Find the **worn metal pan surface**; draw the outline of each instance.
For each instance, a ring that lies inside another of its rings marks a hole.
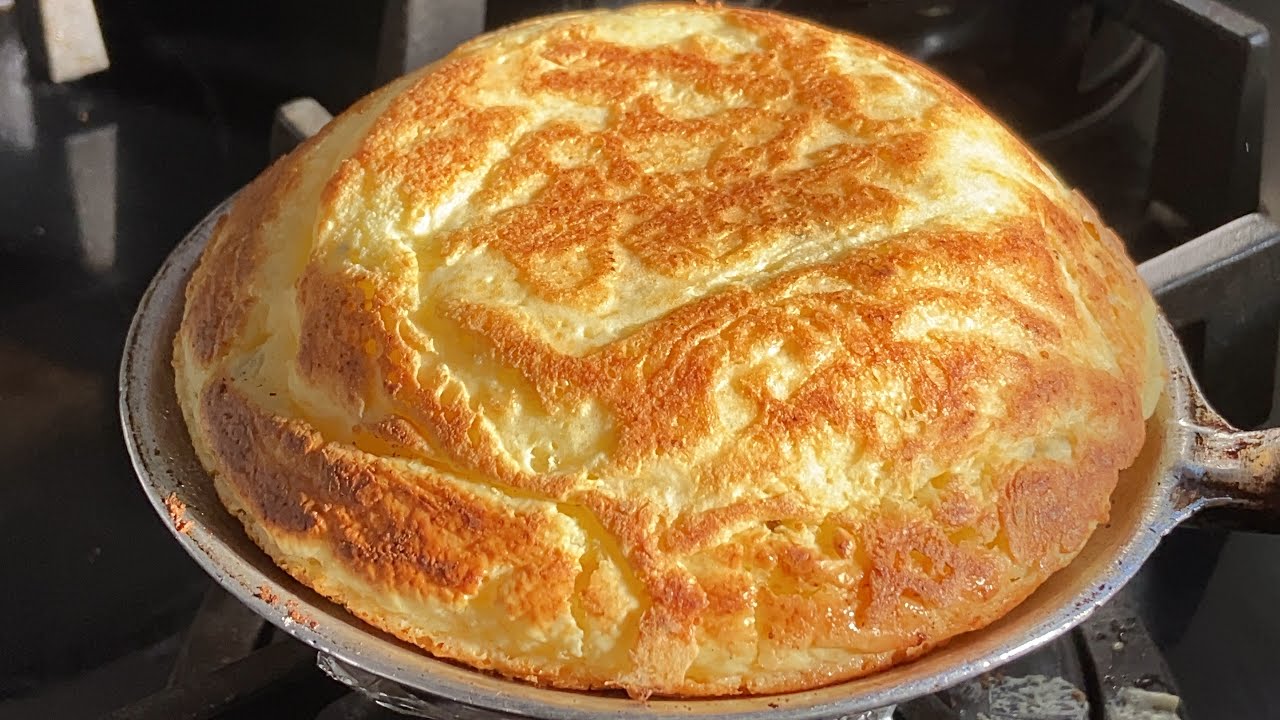
[[[458,717],[492,716],[494,711],[523,716],[583,720],[596,717],[813,718],[852,715],[950,687],[1039,647],[1080,623],[1133,575],[1172,527],[1213,506],[1230,506],[1254,512],[1274,512],[1280,493],[1280,433],[1272,431],[1241,432],[1230,427],[1204,403],[1174,333],[1161,317],[1161,348],[1171,375],[1159,410],[1149,424],[1147,445],[1137,463],[1120,477],[1109,524],[1098,529],[1073,564],[1055,574],[1026,601],[992,626],[959,637],[918,660],[860,679],[806,692],[747,698],[633,701],[621,695],[568,692],[536,687],[474,671],[434,658],[367,625],[284,573],[250,541],[238,521],[224,510],[193,451],[174,392],[171,358],[172,341],[180,320],[186,281],[228,200],[208,217],[169,255],[141,301],[125,344],[120,380],[120,406],[126,442],[145,494],[183,547],[223,587],[268,620],[300,640],[344,663],[443,700]]]

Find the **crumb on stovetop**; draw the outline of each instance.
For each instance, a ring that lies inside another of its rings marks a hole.
[[[273,606],[278,602],[278,597],[267,585],[261,585],[254,591],[254,595],[268,604]]]

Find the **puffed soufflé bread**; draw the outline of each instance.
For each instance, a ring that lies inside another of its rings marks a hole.
[[[881,46],[770,12],[665,4],[547,17],[484,36],[366,98],[248,186],[221,220],[191,280],[174,357],[177,390],[195,446],[225,503],[260,547],[291,574],[373,625],[445,658],[550,686],[692,696],[801,690],[883,669],[1002,616],[1075,556],[1107,513],[1118,471],[1134,461],[1163,383],[1153,303],[1117,237],[1016,138],[950,84]]]

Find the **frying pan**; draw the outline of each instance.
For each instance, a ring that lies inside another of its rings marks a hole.
[[[126,340],[120,377],[120,408],[127,447],[146,495],[184,549],[226,590],[282,630],[320,651],[321,666],[348,683],[362,685],[378,677],[425,694],[424,702],[459,718],[494,717],[497,713],[562,720],[585,720],[606,715],[621,718],[773,718],[793,720],[854,715],[950,687],[1040,647],[1080,623],[1133,576],[1164,535],[1194,515],[1211,508],[1225,507],[1280,519],[1280,430],[1240,431],[1227,424],[1206,402],[1190,373],[1182,348],[1163,314],[1158,318],[1160,345],[1170,375],[1139,460],[1120,475],[1109,523],[1097,529],[1079,556],[1005,617],[986,628],[964,634],[917,660],[862,678],[806,692],[742,698],[633,701],[620,694],[559,691],[503,679],[440,660],[372,628],[284,573],[250,539],[217,499],[211,480],[196,458],[175,395],[171,362],[172,342],[183,311],[185,284],[229,199],[202,221],[166,259],[142,299]],[[1250,234],[1228,226],[1141,267],[1148,284],[1157,287],[1176,282],[1183,255],[1230,252]]]

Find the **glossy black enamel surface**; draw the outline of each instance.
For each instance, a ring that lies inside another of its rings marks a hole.
[[[120,439],[116,408],[116,377],[124,334],[140,294],[164,255],[196,219],[258,169],[264,152],[259,134],[242,136],[206,108],[170,105],[148,97],[131,97],[121,91],[114,76],[100,76],[66,87],[27,83],[13,15],[0,13],[0,300],[0,573],[5,586],[0,602],[0,694],[20,693],[78,673],[168,635],[194,609],[206,582],[142,503]]]

